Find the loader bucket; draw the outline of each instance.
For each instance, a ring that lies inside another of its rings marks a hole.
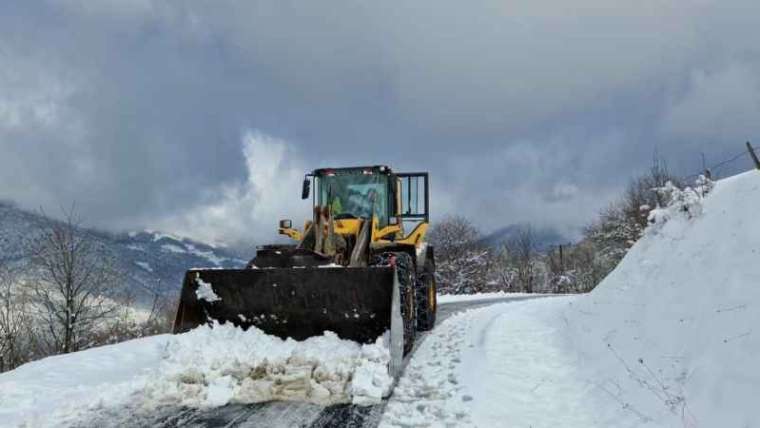
[[[350,268],[304,267],[230,270],[212,269],[196,269],[186,272],[173,332],[181,333],[215,320],[221,323],[231,323],[245,329],[254,326],[268,334],[300,340],[332,331],[341,338],[362,343],[373,342],[386,331],[391,330],[392,306],[396,305],[395,312],[400,313],[398,295],[394,296],[395,270],[391,267],[354,267]],[[203,290],[198,291],[201,286],[205,289],[210,286],[213,291],[210,298]]]

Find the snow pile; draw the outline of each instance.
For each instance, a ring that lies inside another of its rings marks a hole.
[[[275,400],[305,401],[323,405],[350,403],[362,405],[376,404],[391,392],[392,380],[388,374],[389,352],[382,336],[375,344],[363,345],[341,339],[329,332],[300,342],[270,336],[253,327],[246,331],[227,324],[201,327],[181,335],[160,335],[48,358],[27,364],[0,375],[0,426],[30,426],[39,427],[76,425],[101,415],[106,419],[128,410],[134,414],[151,414],[163,406],[205,408],[221,406],[231,403],[253,403]]]
[[[325,405],[341,403],[375,404],[390,393],[392,380],[388,374],[389,351],[380,337],[375,344],[363,345],[341,339],[331,332],[299,342],[289,339],[285,340],[265,334],[254,327],[244,331],[229,324],[217,325],[201,326],[187,333],[170,338],[159,370],[160,378],[149,384],[144,393],[159,401],[177,403],[192,407],[213,407],[233,403],[255,403],[276,400],[304,401]]]
[[[701,190],[674,191],[674,205],[653,211],[652,224],[619,265],[592,293],[568,305],[562,316],[566,325],[565,346],[572,349],[591,387],[603,394],[604,399],[596,406],[600,426],[636,426],[735,427],[760,425],[760,415],[755,408],[760,392],[760,330],[760,220],[760,173],[752,171],[718,182],[703,199]]]

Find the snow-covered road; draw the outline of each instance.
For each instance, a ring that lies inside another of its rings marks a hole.
[[[525,427],[597,427],[589,401],[598,392],[584,381],[575,369],[575,362],[562,352],[561,336],[562,310],[577,297],[559,296],[551,298],[504,302],[496,300],[456,313],[436,328],[427,338],[414,355],[388,404],[380,427],[432,426]]]
[[[340,426],[375,427],[383,420],[388,400],[370,407],[345,404],[327,406],[298,402],[277,402],[250,404],[232,404],[221,406],[189,406],[182,404],[171,404],[172,400],[156,399],[151,383],[157,360],[165,353],[165,339],[158,337],[137,340],[126,348],[121,345],[99,348],[79,353],[56,357],[30,364],[0,376],[0,426],[72,426],[81,427],[162,426],[166,427],[183,426],[304,426],[317,427]],[[408,374],[402,377],[401,388],[407,381],[403,379],[417,376],[415,367],[428,361],[431,348],[437,349],[442,341],[450,340],[449,330],[459,322],[456,318],[464,311],[497,304],[505,310],[512,303],[541,296],[521,296],[488,296],[482,299],[451,299],[439,306],[439,326],[431,333],[419,335],[414,351],[406,361]],[[442,365],[450,364],[456,353],[437,353],[435,357]],[[391,410],[396,409],[398,400],[391,398]],[[246,352],[245,347],[237,351],[232,347],[229,352]],[[384,419],[393,420],[393,411]],[[155,406],[156,401],[169,404]],[[129,356],[124,354],[125,348],[130,350]]]
[[[502,304],[492,306],[472,315],[470,323],[470,335],[466,337],[461,367],[459,371],[465,394],[469,397],[468,408],[476,425],[481,427],[494,426],[525,427],[589,427],[597,426],[589,400],[594,391],[581,376],[571,355],[565,352],[559,342],[563,323],[558,315],[572,298],[563,297],[539,302],[526,302],[506,307]]]

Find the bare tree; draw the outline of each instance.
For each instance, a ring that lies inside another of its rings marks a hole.
[[[81,222],[74,209],[65,212],[63,221],[47,220],[40,223],[40,234],[30,245],[30,253],[32,264],[36,271],[35,278],[31,288],[34,294],[34,304],[40,320],[44,325],[46,342],[51,353],[66,353],[78,350],[84,345],[82,339],[101,323],[112,317],[118,307],[106,294],[114,289],[121,277],[113,259],[99,249],[96,240],[85,230],[80,228]]]
[[[144,286],[145,290],[152,294],[152,301],[149,311],[144,311],[135,304],[135,298],[133,293],[128,293],[120,299],[120,307],[106,325],[91,332],[87,335],[87,342],[92,345],[101,345],[117,343],[136,338],[171,332],[175,313],[172,302],[166,295],[160,292],[160,287],[157,283],[155,286]]]
[[[537,255],[535,238],[533,230],[530,225],[525,225],[520,228],[516,235],[507,242],[507,248],[516,269],[517,281],[523,291],[530,293],[534,292],[535,287],[538,283],[536,261]]]
[[[10,370],[27,361],[31,354],[32,324],[27,309],[27,297],[22,286],[19,286],[19,271],[3,263],[0,267],[0,372]]]

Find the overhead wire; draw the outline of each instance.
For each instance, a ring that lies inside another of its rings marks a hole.
[[[715,179],[717,175],[716,173],[726,166],[746,156],[749,156],[749,152],[745,150],[729,158],[707,167],[701,172],[685,176],[682,178],[685,180],[696,178],[704,174],[709,171],[709,172]]]

